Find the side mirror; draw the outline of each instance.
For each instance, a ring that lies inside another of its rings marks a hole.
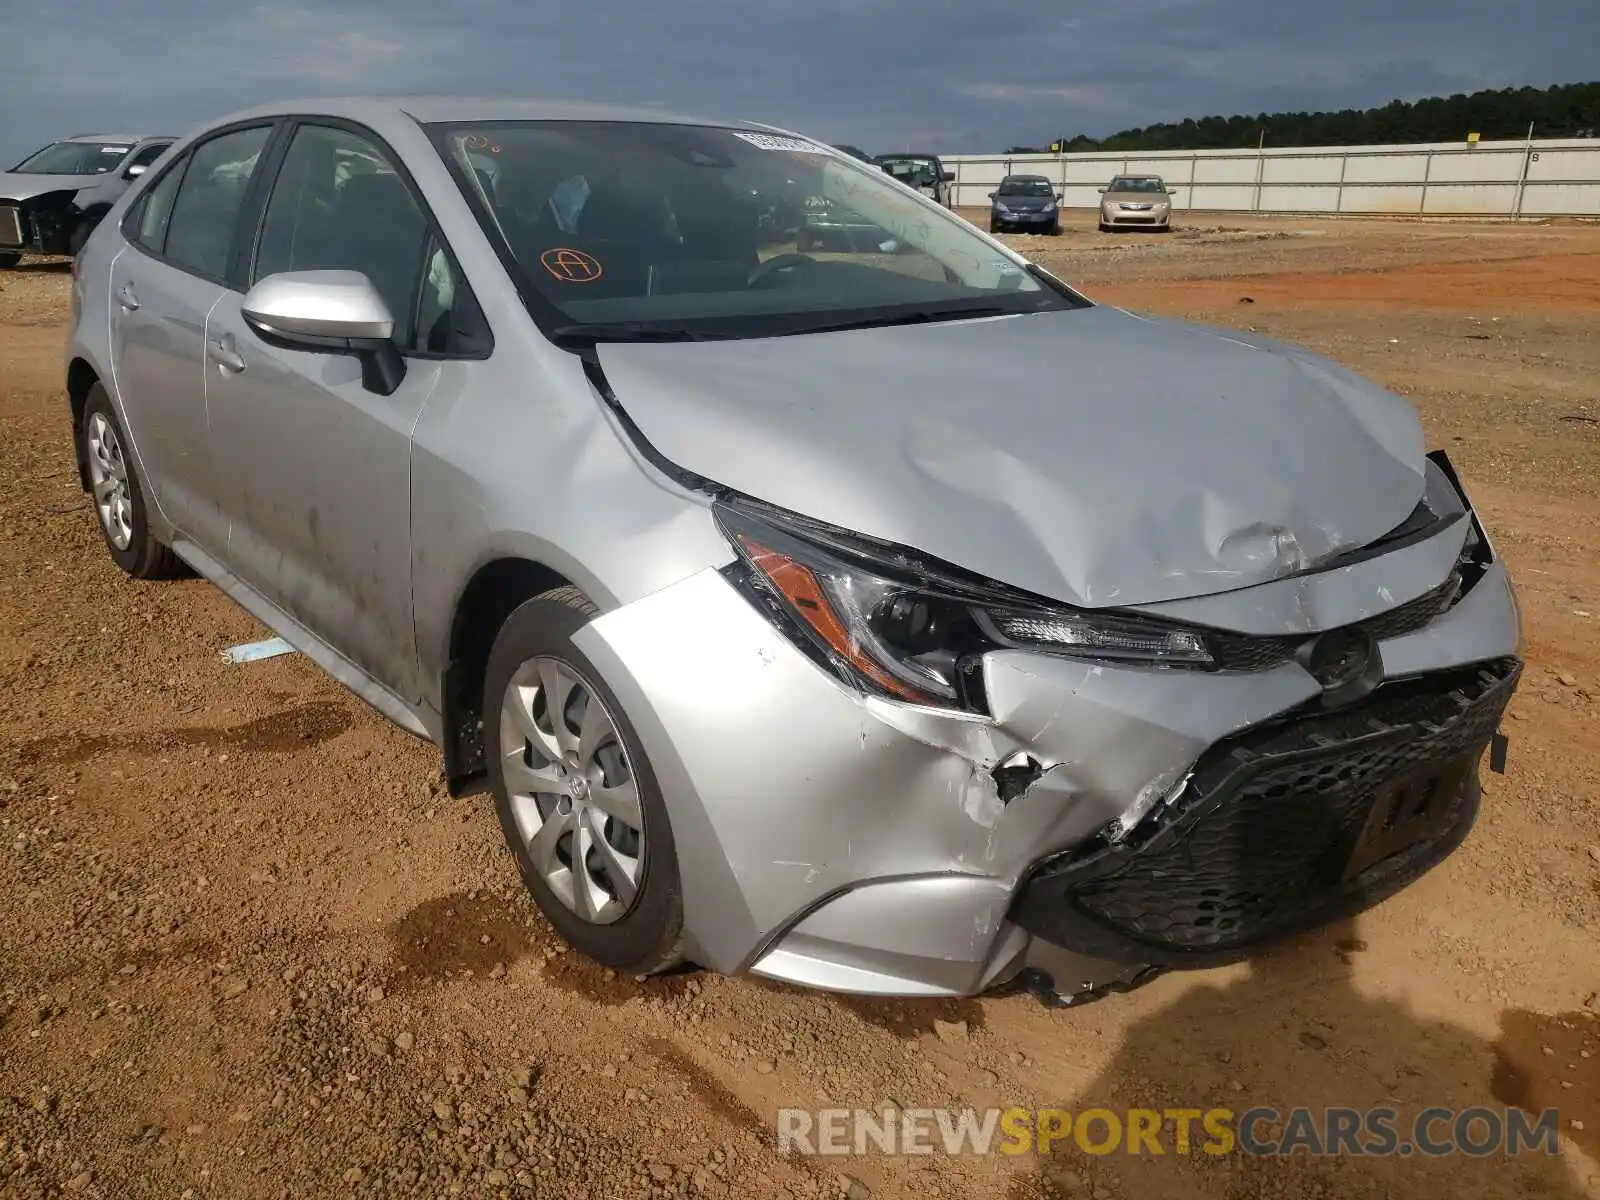
[[[392,395],[405,376],[405,362],[393,340],[394,318],[369,279],[361,272],[338,270],[275,273],[258,281],[240,301],[243,319],[264,342],[287,349],[354,355],[361,361],[363,386],[379,395]]]
[[[954,182],[956,179],[956,173],[949,170],[941,170],[940,178],[942,182]]]
[[[1097,189],[1099,193],[1103,194],[1109,191],[1107,187],[1102,186]]]
[[[148,170],[148,164],[136,163],[128,167],[124,173],[124,178],[131,180],[136,179],[143,175]]]
[[[991,192],[986,195],[992,200],[996,198],[997,192]]]
[[[1063,202],[1065,197],[1064,191],[1055,192],[1055,198],[1058,203]]]

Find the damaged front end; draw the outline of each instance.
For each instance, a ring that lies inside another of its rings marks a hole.
[[[684,869],[686,922],[696,962],[834,990],[937,997],[1026,989],[1051,1004],[1078,1004],[1139,985],[1167,970],[1237,961],[1285,937],[1379,902],[1441,861],[1468,833],[1479,805],[1478,760],[1495,735],[1520,674],[1518,618],[1509,582],[1445,458],[1434,456],[1420,508],[1375,554],[1192,603],[1162,603],[1160,611],[1079,609],[720,489],[712,510],[736,560],[599,618],[578,642],[618,686],[663,779],[674,826],[692,830]]]
[[[44,255],[60,255],[72,253],[72,235],[86,219],[76,204],[77,187],[38,192],[21,198],[0,196],[0,253],[26,253]]]

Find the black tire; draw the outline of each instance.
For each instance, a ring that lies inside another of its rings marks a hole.
[[[95,416],[103,416],[115,433],[126,475],[131,535],[125,548],[118,548],[100,515],[91,491],[92,510],[110,556],[119,568],[131,577],[148,580],[175,578],[187,573],[185,565],[170,548],[156,539],[148,523],[148,490],[128,450],[128,440],[103,385],[97,382],[89,389],[82,418],[75,431],[79,459],[87,464],[91,452],[88,443],[88,431]]]
[[[482,708],[485,753],[497,816],[524,883],[541,911],[564,939],[587,956],[608,967],[638,975],[661,973],[682,963],[682,888],[671,827],[662,793],[637,735],[618,699],[592,663],[572,645],[572,639],[599,611],[577,588],[563,586],[529,600],[513,611],[498,633],[488,659]],[[535,867],[518,828],[504,777],[500,712],[503,698],[514,674],[527,662],[540,656],[557,658],[566,663],[599,698],[612,718],[639,793],[644,824],[645,858],[637,893],[630,909],[610,924],[596,924],[579,916],[564,904]]]
[[[1049,228],[1047,232],[1051,236],[1060,236],[1063,229],[1058,219]]]
[[[15,251],[4,251],[0,253],[0,270],[9,269],[15,267],[21,260],[22,256],[21,252]]]
[[[73,229],[69,237],[68,246],[70,255],[75,258],[79,255],[84,245],[94,228],[95,219],[86,219],[80,221]]]

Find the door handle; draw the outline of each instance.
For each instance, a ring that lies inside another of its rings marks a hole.
[[[131,284],[125,284],[114,291],[114,296],[118,304],[126,311],[136,311],[140,306]]]
[[[235,374],[244,371],[247,365],[245,359],[237,352],[232,334],[225,334],[209,342],[209,350],[212,358],[223,370]]]

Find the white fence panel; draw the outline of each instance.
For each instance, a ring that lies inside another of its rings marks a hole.
[[[1423,188],[1420,183],[1415,185],[1396,184],[1347,187],[1342,192],[1342,211],[1346,213],[1403,215],[1420,213],[1422,205]]]
[[[1234,186],[1219,186],[1195,188],[1187,198],[1189,202],[1180,208],[1199,211],[1248,211],[1253,208],[1254,188],[1248,185]]]
[[[1427,154],[1385,154],[1368,156],[1346,156],[1345,186],[1369,184],[1401,184],[1414,181],[1420,183],[1424,178],[1429,160]]]
[[[1257,158],[1253,155],[1247,158],[1219,158],[1199,157],[1193,160],[1193,181],[1198,184],[1227,183],[1242,183],[1253,184],[1256,178]]]
[[[1508,183],[1496,184],[1483,183],[1447,184],[1432,183],[1427,189],[1424,212],[1429,215],[1504,215],[1513,211],[1517,196],[1517,185]]]
[[[1337,211],[1339,192],[1337,185],[1299,184],[1288,185],[1263,185],[1260,192],[1259,207],[1261,211],[1296,212]]]
[[[1270,156],[1262,160],[1262,180],[1264,184],[1299,184],[1324,183],[1337,185],[1340,181],[1343,169],[1343,159],[1329,156]]]
[[[1528,181],[1590,181],[1600,178],[1600,143],[1594,149],[1554,150],[1542,150],[1535,148],[1528,170]]]
[[[1160,174],[1174,190],[1178,211],[1512,216],[1577,215],[1600,216],[1600,140],[1544,140],[1518,142],[1452,143],[1403,146],[1366,146],[1121,154],[948,156],[945,164],[956,172],[955,203],[959,206],[987,206],[989,194],[1006,173],[1042,174],[1062,189],[1066,208],[1094,208],[1101,188],[1117,173]]]
[[[1451,183],[1500,183],[1517,180],[1522,169],[1526,151],[1464,152],[1435,153],[1431,170],[1431,180]]]
[[[1529,183],[1526,188],[1523,200],[1523,214],[1558,215],[1584,215],[1593,216],[1597,213],[1595,185],[1580,183]]]

